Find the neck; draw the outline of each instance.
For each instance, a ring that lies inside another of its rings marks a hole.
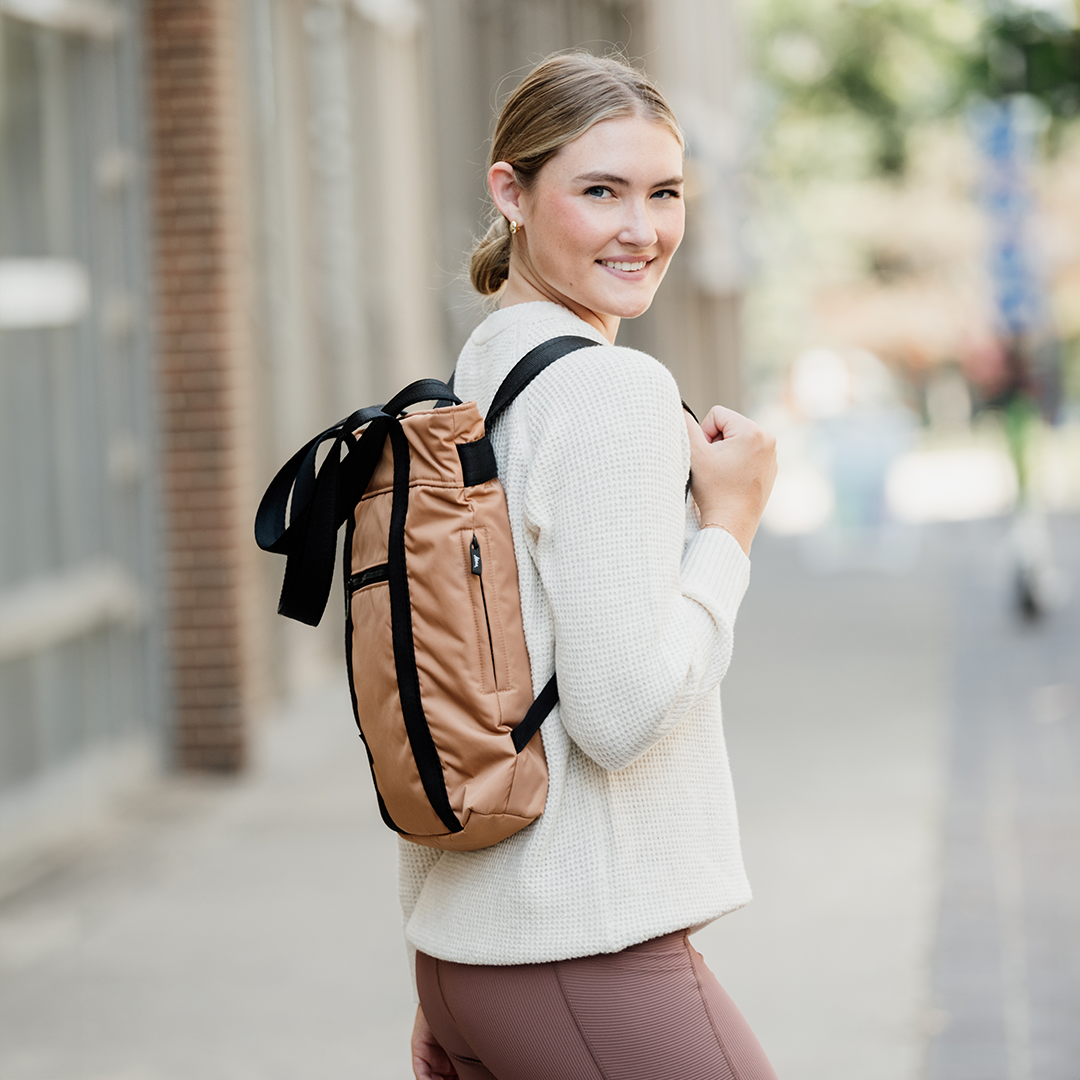
[[[527,302],[544,301],[554,302],[566,308],[583,321],[597,329],[613,345],[622,319],[618,316],[596,312],[581,305],[547,285],[539,281],[533,276],[516,268],[512,261],[507,281],[500,295],[499,305],[500,309]]]

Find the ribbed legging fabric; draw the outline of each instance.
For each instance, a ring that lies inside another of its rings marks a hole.
[[[461,1080],[777,1080],[776,1074],[746,1021],[682,931],[635,945],[621,952],[548,963],[511,966],[479,966],[440,961],[418,952],[416,971],[421,1004],[432,1031],[455,1064]]]

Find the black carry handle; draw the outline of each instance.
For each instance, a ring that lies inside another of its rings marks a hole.
[[[409,385],[385,405],[361,409],[321,433],[294,454],[271,481],[260,503],[255,520],[255,539],[261,549],[286,555],[287,561],[278,611],[282,615],[313,626],[320,622],[329,596],[333,576],[336,534],[369,484],[379,460],[389,428],[399,422],[398,415],[409,406],[425,400],[446,399],[460,405],[460,401],[443,382],[426,378]],[[316,470],[317,454],[325,442],[332,444],[321,466]],[[366,424],[366,430],[357,438],[353,433]]]
[[[461,405],[461,400],[454,395],[452,386],[435,379],[426,378],[416,381],[402,390],[380,409],[385,413],[392,416],[398,416],[411,406],[424,401],[445,401]]]

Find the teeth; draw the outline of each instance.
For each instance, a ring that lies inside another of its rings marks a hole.
[[[619,262],[606,260],[602,260],[602,265],[615,269],[623,271],[636,271],[642,269],[647,265],[647,261],[627,262]]]

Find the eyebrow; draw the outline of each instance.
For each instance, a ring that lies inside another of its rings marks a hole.
[[[604,182],[625,187],[630,186],[629,181],[616,175],[602,172],[589,172],[575,177],[574,183],[589,181],[594,182]],[[654,187],[676,186],[684,183],[684,178],[680,176],[674,176],[649,186]]]

